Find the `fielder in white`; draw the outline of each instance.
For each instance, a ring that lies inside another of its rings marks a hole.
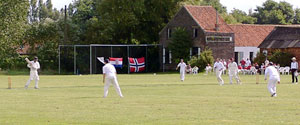
[[[268,87],[269,92],[271,93],[271,97],[275,97],[277,96],[276,91],[276,83],[280,84],[280,76],[276,68],[274,67],[272,62],[270,62],[268,67],[266,68],[265,73],[265,79],[266,81],[268,76],[269,76]]]
[[[216,72],[216,76],[218,81],[221,86],[225,83],[224,82],[222,78],[221,77],[222,73],[225,68],[222,62],[221,63],[219,58],[218,57],[214,65],[214,71]]]
[[[238,76],[238,67],[236,61],[235,63],[233,59],[229,59],[228,64],[229,62],[228,67],[228,71],[230,82],[231,85],[232,83],[232,78],[234,77],[236,80],[237,84],[240,84],[240,78]]]
[[[40,69],[40,65],[38,61],[38,58],[36,57],[35,56],[33,61],[29,61],[28,59],[25,61],[28,61],[28,63],[27,67],[30,68],[30,77],[25,86],[25,88],[28,88],[29,85],[32,80],[35,80],[35,87],[33,88],[38,89],[38,84],[39,78],[38,71],[36,70]]]
[[[181,62],[177,65],[176,69],[177,71],[180,66],[180,77],[181,81],[184,81],[185,77],[185,73],[187,65],[185,64],[183,59],[181,59]]]
[[[121,98],[123,97],[121,90],[118,83],[116,73],[117,75],[116,70],[114,66],[110,64],[108,59],[104,60],[104,62],[105,65],[103,67],[103,83],[105,83],[104,88],[104,96],[102,97],[106,98],[108,94],[108,90],[110,85],[113,84],[117,93],[118,93]]]

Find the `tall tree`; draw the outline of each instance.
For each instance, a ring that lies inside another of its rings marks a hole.
[[[235,18],[238,23],[248,24],[252,24],[256,23],[257,19],[254,17],[252,17],[246,14],[246,12],[242,12],[244,11],[238,9],[234,9],[230,14]]]
[[[227,8],[220,3],[220,0],[203,0],[202,5],[208,5],[212,6],[220,13],[227,13]]]
[[[48,17],[48,10],[46,6],[43,1],[44,0],[39,0],[38,5],[39,3],[38,10],[39,10],[38,14],[39,12],[38,16],[40,21],[43,20]]]
[[[3,68],[11,68],[13,64],[14,65],[15,61],[14,60],[17,55],[16,50],[22,42],[23,35],[25,31],[27,21],[29,6],[29,1],[25,0],[19,1],[14,0],[10,0],[6,1],[2,0],[0,2],[0,59],[1,57],[0,63],[0,67]]]
[[[189,60],[189,57],[190,49],[192,46],[192,41],[191,36],[189,32],[183,28],[179,28],[181,27],[177,28],[176,28],[174,32],[172,33],[172,37],[171,39],[172,41],[169,45],[170,50],[172,51],[172,54],[173,60],[178,63],[181,58],[185,60]]]
[[[295,9],[295,15],[294,19],[293,24],[300,24],[300,8],[296,8],[298,9]]]
[[[294,11],[293,10],[292,5],[286,2],[282,2],[278,3],[273,0],[267,0],[263,5],[262,7],[257,7],[257,8],[255,11],[257,12],[253,14],[257,19],[257,23],[260,24],[291,24],[293,20]]]
[[[30,0],[30,8],[29,15],[29,19],[31,23],[34,22],[36,22],[38,17],[38,11],[37,4],[37,0]]]

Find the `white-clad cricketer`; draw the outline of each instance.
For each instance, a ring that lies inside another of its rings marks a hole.
[[[185,77],[185,73],[187,65],[186,66],[186,62],[185,64],[183,59],[181,59],[181,62],[177,65],[176,69],[177,71],[180,66],[180,77],[181,81],[184,81]]]
[[[115,67],[111,64],[110,64],[108,59],[104,60],[104,62],[105,65],[103,67],[103,83],[105,84],[104,87],[104,94],[103,98],[106,98],[108,94],[108,90],[111,84],[113,84],[114,87],[116,91],[122,99],[123,96],[117,80],[117,73]]]
[[[38,86],[39,78],[38,71],[36,70],[40,69],[40,65],[38,61],[38,57],[34,57],[34,60],[33,61],[29,61],[28,59],[25,60],[29,62],[28,63],[27,67],[30,68],[30,77],[27,82],[25,86],[25,88],[28,88],[29,85],[32,80],[35,80],[35,87],[33,88],[37,89],[39,88]]]
[[[224,84],[224,81],[221,77],[222,73],[225,68],[222,62],[221,63],[219,58],[218,57],[214,65],[214,71],[216,72],[216,76],[218,81],[221,86]]]
[[[277,83],[280,84],[280,76],[276,68],[274,67],[272,62],[270,62],[268,67],[266,68],[265,73],[265,79],[266,81],[268,76],[269,76],[268,87],[269,92],[271,93],[271,97],[275,97],[277,96],[276,89],[276,85]]]
[[[238,76],[238,67],[236,62],[234,62],[234,59],[229,59],[228,64],[229,62],[228,67],[228,71],[230,82],[231,85],[232,83],[232,78],[234,77],[236,80],[237,84],[240,84],[240,80]]]

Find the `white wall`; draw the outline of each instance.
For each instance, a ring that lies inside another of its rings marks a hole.
[[[250,58],[250,52],[253,52],[253,58],[255,58],[257,53],[257,51],[258,53],[260,49],[256,47],[235,47],[235,52],[239,52],[239,55],[242,51],[243,54],[238,56],[240,57],[239,58],[238,62],[242,61],[241,60],[241,59],[245,59]]]

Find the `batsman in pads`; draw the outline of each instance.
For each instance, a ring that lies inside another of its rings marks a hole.
[[[268,76],[269,76],[268,87],[269,92],[271,93],[271,97],[275,97],[277,96],[276,91],[276,85],[277,83],[280,84],[280,76],[276,68],[274,67],[272,62],[270,62],[268,67],[266,68],[265,73],[265,79],[266,81]]]
[[[104,87],[104,94],[103,98],[106,98],[108,94],[108,90],[110,85],[113,84],[113,87],[114,85],[116,91],[122,99],[123,96],[117,80],[117,75],[115,67],[111,64],[110,64],[108,59],[105,59],[104,62],[105,65],[103,67],[103,83],[105,84]]]
[[[40,69],[40,65],[38,61],[38,57],[34,57],[34,59],[35,60],[31,61],[27,58],[25,58],[26,62],[28,63],[27,66],[29,69],[30,67],[30,77],[27,82],[25,86],[25,88],[28,88],[29,85],[32,80],[35,80],[35,87],[33,88],[37,89],[39,88],[38,85],[39,77],[38,73],[38,69]]]

